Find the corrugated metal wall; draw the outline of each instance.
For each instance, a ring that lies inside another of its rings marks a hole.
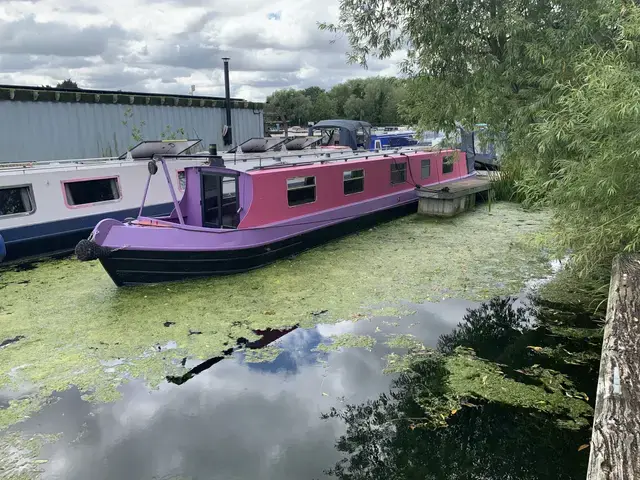
[[[187,138],[201,138],[204,150],[212,142],[222,151],[222,128],[225,123],[225,110],[221,108],[161,106],[89,103],[0,101],[0,162],[31,161],[111,156],[123,153],[138,142],[132,137],[133,127],[138,126],[144,140],[160,139],[161,133],[169,130],[174,132],[182,128]],[[252,137],[263,136],[263,111],[250,109],[232,109],[232,129],[234,145]]]

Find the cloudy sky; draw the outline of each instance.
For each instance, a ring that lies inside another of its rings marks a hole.
[[[191,84],[196,86],[196,94],[220,95],[224,93],[221,56],[230,56],[232,96],[262,102],[273,90],[285,87],[301,88],[316,85],[326,88],[350,78],[374,75],[394,75],[399,57],[385,62],[372,62],[368,70],[346,64],[346,41],[340,38],[332,44],[333,34],[318,31],[316,22],[336,20],[338,12],[338,0],[277,0],[270,2],[258,0],[110,0],[106,2],[87,2],[83,0],[0,0],[0,84],[34,85],[53,84],[70,77],[86,88],[188,94]]]

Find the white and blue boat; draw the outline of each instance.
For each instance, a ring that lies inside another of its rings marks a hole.
[[[144,141],[121,157],[37,162],[28,162],[0,164],[0,261],[8,262],[21,259],[61,254],[71,252],[79,240],[86,237],[97,222],[107,217],[115,216],[122,219],[139,215],[139,192],[148,175],[146,160],[156,153],[174,154],[181,153],[198,144],[200,140]],[[174,206],[165,189],[150,185],[148,194],[151,201],[145,209],[146,214],[156,216],[169,214]],[[178,156],[166,164],[178,185],[184,185],[184,167],[204,164],[203,156]]]

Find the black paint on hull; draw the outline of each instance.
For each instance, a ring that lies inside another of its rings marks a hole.
[[[417,211],[417,201],[407,204],[377,212],[306,233],[264,246],[240,250],[204,252],[119,250],[112,252],[109,256],[99,259],[103,266],[117,286],[167,282],[206,277],[235,274],[262,267],[273,262],[362,229],[412,213]]]

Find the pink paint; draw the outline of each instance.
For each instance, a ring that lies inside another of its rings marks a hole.
[[[253,186],[253,201],[244,204],[245,208],[249,204],[249,209],[239,225],[239,229],[256,227],[346,206],[351,204],[413,189],[415,184],[426,185],[452,180],[467,175],[466,159],[464,153],[458,153],[458,158],[453,165],[453,172],[446,174],[442,173],[443,157],[454,154],[453,150],[440,152],[417,152],[404,155],[396,154],[385,157],[380,154],[375,154],[368,158],[346,161],[332,160],[327,163],[246,172],[251,178]],[[288,206],[287,187],[287,178],[315,176],[316,198],[315,202],[294,206]],[[364,169],[364,191],[357,193],[345,195],[343,188],[343,172]],[[391,166],[395,163],[407,163],[405,179],[406,183],[391,184]],[[430,159],[430,176],[426,179],[421,179],[421,161],[425,159]]]

